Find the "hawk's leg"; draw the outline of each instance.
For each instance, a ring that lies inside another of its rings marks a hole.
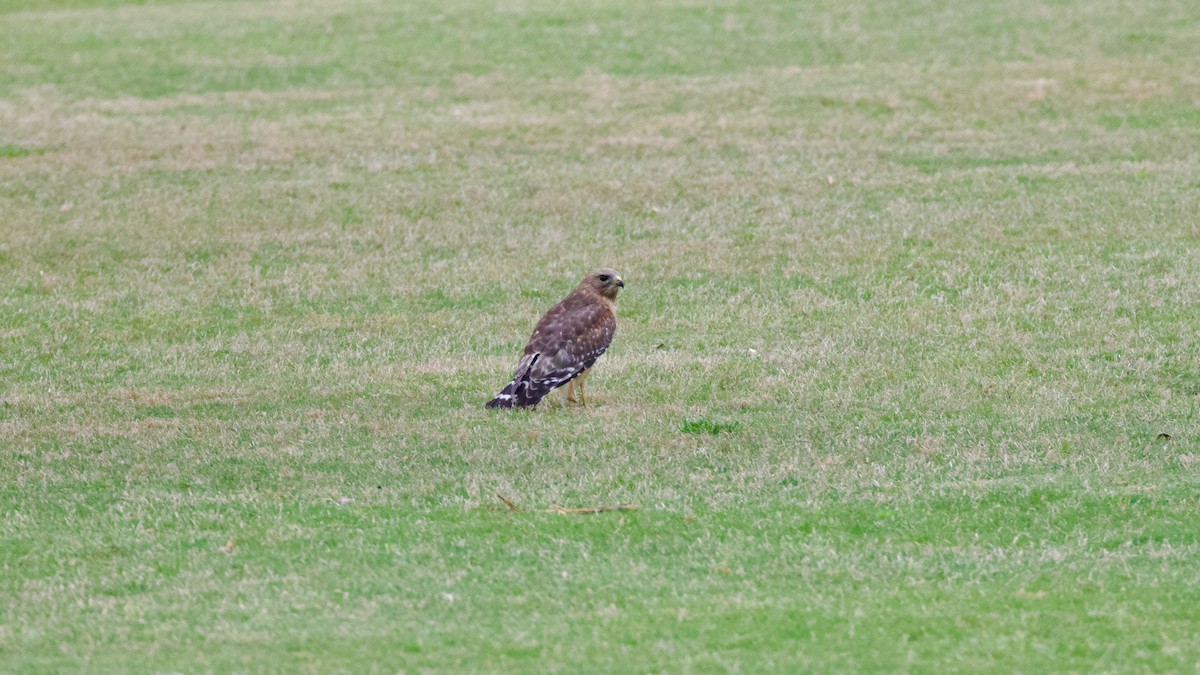
[[[590,368],[585,370],[578,376],[569,382],[567,386],[567,400],[571,402],[576,402],[574,391],[577,386],[579,395],[579,402],[586,407],[586,399],[584,389],[584,381],[590,372]]]
[[[587,395],[583,395],[583,381],[587,380],[589,372],[593,372],[591,368],[585,370],[577,377],[566,384],[566,400],[571,401],[573,405],[575,401],[575,387],[580,388],[580,404],[587,408],[588,402]]]

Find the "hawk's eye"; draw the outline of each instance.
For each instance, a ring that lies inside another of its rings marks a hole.
[[[610,276],[606,274],[601,274],[598,278],[602,283],[606,283],[610,280]]]

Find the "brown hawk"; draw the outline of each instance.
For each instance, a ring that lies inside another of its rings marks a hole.
[[[616,329],[615,301],[619,288],[625,287],[622,278],[614,269],[602,268],[591,271],[567,297],[548,311],[538,322],[518,364],[511,382],[486,405],[490,408],[530,407],[535,405],[553,389],[568,383],[567,398],[574,401],[574,388],[578,386],[580,400],[585,406],[584,382],[592,366],[610,345]]]

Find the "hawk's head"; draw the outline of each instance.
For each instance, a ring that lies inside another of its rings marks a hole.
[[[592,271],[585,277],[582,283],[592,288],[599,293],[610,299],[615,299],[619,288],[624,287],[624,283],[620,274],[613,269],[609,268],[600,268]]]

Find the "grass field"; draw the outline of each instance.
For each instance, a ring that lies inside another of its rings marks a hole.
[[[190,2],[0,0],[0,671],[459,671],[466,672],[979,671],[1196,672],[1200,657],[1200,6],[1174,0],[785,2],[309,0]],[[552,400],[532,412],[483,410],[507,379],[536,318],[600,264],[624,274],[617,338],[589,381],[587,409]],[[576,516],[545,509],[636,503],[638,511]]]

